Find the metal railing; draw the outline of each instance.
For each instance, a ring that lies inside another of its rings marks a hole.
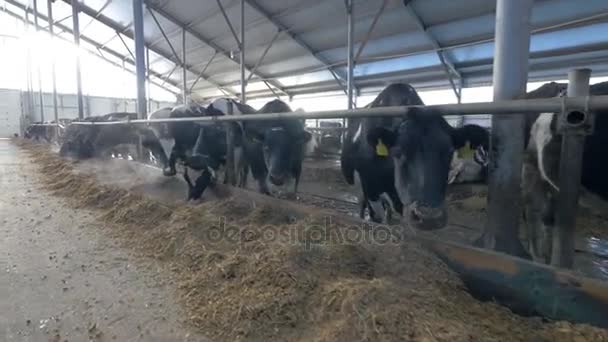
[[[411,109],[416,108],[428,112],[436,112],[442,115],[486,115],[490,113],[497,115],[508,114],[537,113],[552,113],[566,111],[589,111],[608,110],[608,96],[598,96],[568,97],[542,99],[513,100],[489,102],[419,106],[382,107],[347,110],[318,111],[305,113],[299,112],[273,113],[238,115],[212,116],[177,118],[147,119],[112,121],[75,121],[70,124],[77,125],[112,125],[186,122],[209,123],[241,121],[273,120],[280,119],[323,119],[350,118],[398,116],[406,115]]]

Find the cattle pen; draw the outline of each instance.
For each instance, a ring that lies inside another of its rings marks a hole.
[[[608,341],[608,200],[589,186],[603,183],[587,175],[605,170],[591,161],[602,153],[608,112],[608,83],[592,83],[592,78],[607,75],[606,41],[590,36],[608,26],[608,6],[600,1],[577,6],[562,0],[458,0],[444,9],[435,1],[414,0],[286,2],[281,5],[261,0],[154,1],[47,1],[46,11],[36,1],[6,0],[0,14],[23,21],[23,30],[68,42],[133,77],[133,105],[108,99],[110,110],[95,110],[82,86],[93,82],[82,69],[86,54],[74,53],[73,121],[61,117],[55,53],[46,64],[33,61],[31,44],[43,44],[30,36],[24,46],[25,89],[20,95],[20,134],[0,141],[0,208],[6,254],[0,260],[7,273],[0,280],[8,293],[0,302],[0,340],[113,340],[392,341]],[[377,55],[369,51],[398,44],[395,36],[381,36],[401,21],[387,9],[405,11],[415,39],[424,39],[423,49],[403,49]],[[451,184],[456,155],[466,147],[485,173],[482,182]],[[467,125],[448,124],[447,117],[491,116],[486,145],[474,146],[472,134],[457,142]],[[341,96],[339,109],[290,111],[300,98],[324,92]],[[449,10],[456,11],[466,5],[461,27],[491,30],[476,39],[449,39]],[[290,17],[311,7],[308,19],[344,40],[339,49],[298,26],[312,28]],[[304,149],[326,134],[339,147],[324,159],[304,158]],[[448,89],[456,101],[423,104],[418,89]],[[491,83],[493,101],[464,102],[464,90]],[[324,11],[343,14],[344,22],[337,30],[313,19]],[[562,79],[568,83],[544,83],[552,94],[536,96],[527,91],[528,80],[549,81]],[[153,110],[151,90],[174,97],[177,103]],[[293,193],[284,189],[293,185],[272,172],[287,160],[295,182]],[[548,50],[560,32],[568,39],[588,34],[583,42]],[[43,94],[42,65],[49,69],[49,94]],[[373,201],[368,187],[386,187],[390,189]],[[292,48],[303,61],[278,61]],[[428,215],[444,222],[431,228],[422,224]],[[186,15],[192,10],[209,10],[204,20]],[[342,119],[335,127],[319,127],[319,120]],[[289,111],[263,111],[269,104],[284,104]],[[357,102],[364,94],[375,97],[364,109]],[[259,111],[248,103],[269,100]],[[483,14],[477,21],[471,19],[476,5]],[[369,149],[372,157],[354,163]],[[430,188],[443,196],[429,199]],[[256,184],[246,183],[249,171]],[[357,177],[349,180],[349,166]],[[53,120],[44,114],[51,107]],[[56,9],[62,19],[52,19]]]

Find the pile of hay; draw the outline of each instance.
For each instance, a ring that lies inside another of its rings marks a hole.
[[[539,319],[522,318],[493,303],[481,303],[470,296],[457,276],[431,253],[412,242],[377,244],[362,243],[352,244],[340,243],[338,237],[330,241],[319,239],[319,232],[335,237],[346,236],[347,227],[338,222],[327,222],[325,218],[312,216],[295,218],[291,212],[232,198],[195,205],[165,205],[126,191],[96,184],[91,177],[75,174],[70,164],[43,148],[25,145],[38,166],[50,192],[65,198],[76,207],[96,208],[107,223],[107,232],[141,253],[165,264],[176,280],[178,294],[189,315],[188,321],[213,340],[222,341],[246,340],[261,341],[583,341],[608,341],[608,331],[587,326],[564,323],[544,323]]]

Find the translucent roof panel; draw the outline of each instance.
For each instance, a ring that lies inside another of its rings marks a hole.
[[[392,0],[380,1],[354,0],[354,51],[365,45],[354,69],[355,85],[360,92],[375,91],[387,83],[395,81],[409,82],[420,88],[450,88],[448,76],[437,54],[440,50],[466,86],[491,83],[496,0]],[[346,76],[347,44],[347,15],[344,0],[245,0],[245,60],[246,78],[255,69],[248,91],[248,98],[273,96],[272,92],[261,80],[267,81],[272,88],[282,94],[298,95],[322,92],[342,92]],[[217,96],[238,96],[240,91],[240,48],[224,17],[216,0],[147,0],[144,12],[144,33],[146,46],[150,49],[150,67],[162,80],[186,54],[187,82],[189,86],[199,77],[193,91],[199,99]],[[535,0],[531,16],[530,78],[536,80],[551,79],[575,66],[592,67],[596,77],[608,72],[608,0]],[[87,49],[101,49],[114,60],[131,59],[129,51],[115,35],[120,31],[129,50],[133,50],[132,1],[104,0],[81,0],[80,24],[82,37],[89,42]],[[65,30],[71,31],[72,25],[70,0],[53,2],[54,17]],[[240,0],[220,0],[232,27],[240,35]],[[173,87],[181,87],[181,65],[167,81]],[[23,12],[30,0],[6,0],[7,4]],[[46,17],[46,6],[40,6],[40,14]],[[186,31],[185,52],[182,44],[182,34]],[[280,35],[268,49],[270,43],[280,30]],[[60,34],[69,39],[71,32]],[[214,59],[201,74],[214,54]]]

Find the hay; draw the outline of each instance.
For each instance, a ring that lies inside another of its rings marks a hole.
[[[101,219],[107,221],[106,231],[143,255],[161,261],[174,275],[178,295],[188,314],[187,321],[216,341],[248,340],[255,341],[595,341],[608,341],[608,331],[587,326],[564,323],[544,323],[539,319],[522,318],[493,303],[480,303],[468,294],[459,278],[431,253],[412,242],[380,245],[367,243],[349,244],[340,239],[350,229],[339,222],[328,222],[322,217],[307,217],[295,223],[291,213],[267,206],[257,206],[232,198],[194,205],[165,205],[126,191],[96,184],[91,177],[75,173],[71,163],[60,159],[42,146],[23,145],[38,165],[47,190],[64,198],[76,208],[87,207],[97,209]],[[318,239],[319,227],[324,227],[325,239]],[[219,240],[218,231],[224,232]]]

